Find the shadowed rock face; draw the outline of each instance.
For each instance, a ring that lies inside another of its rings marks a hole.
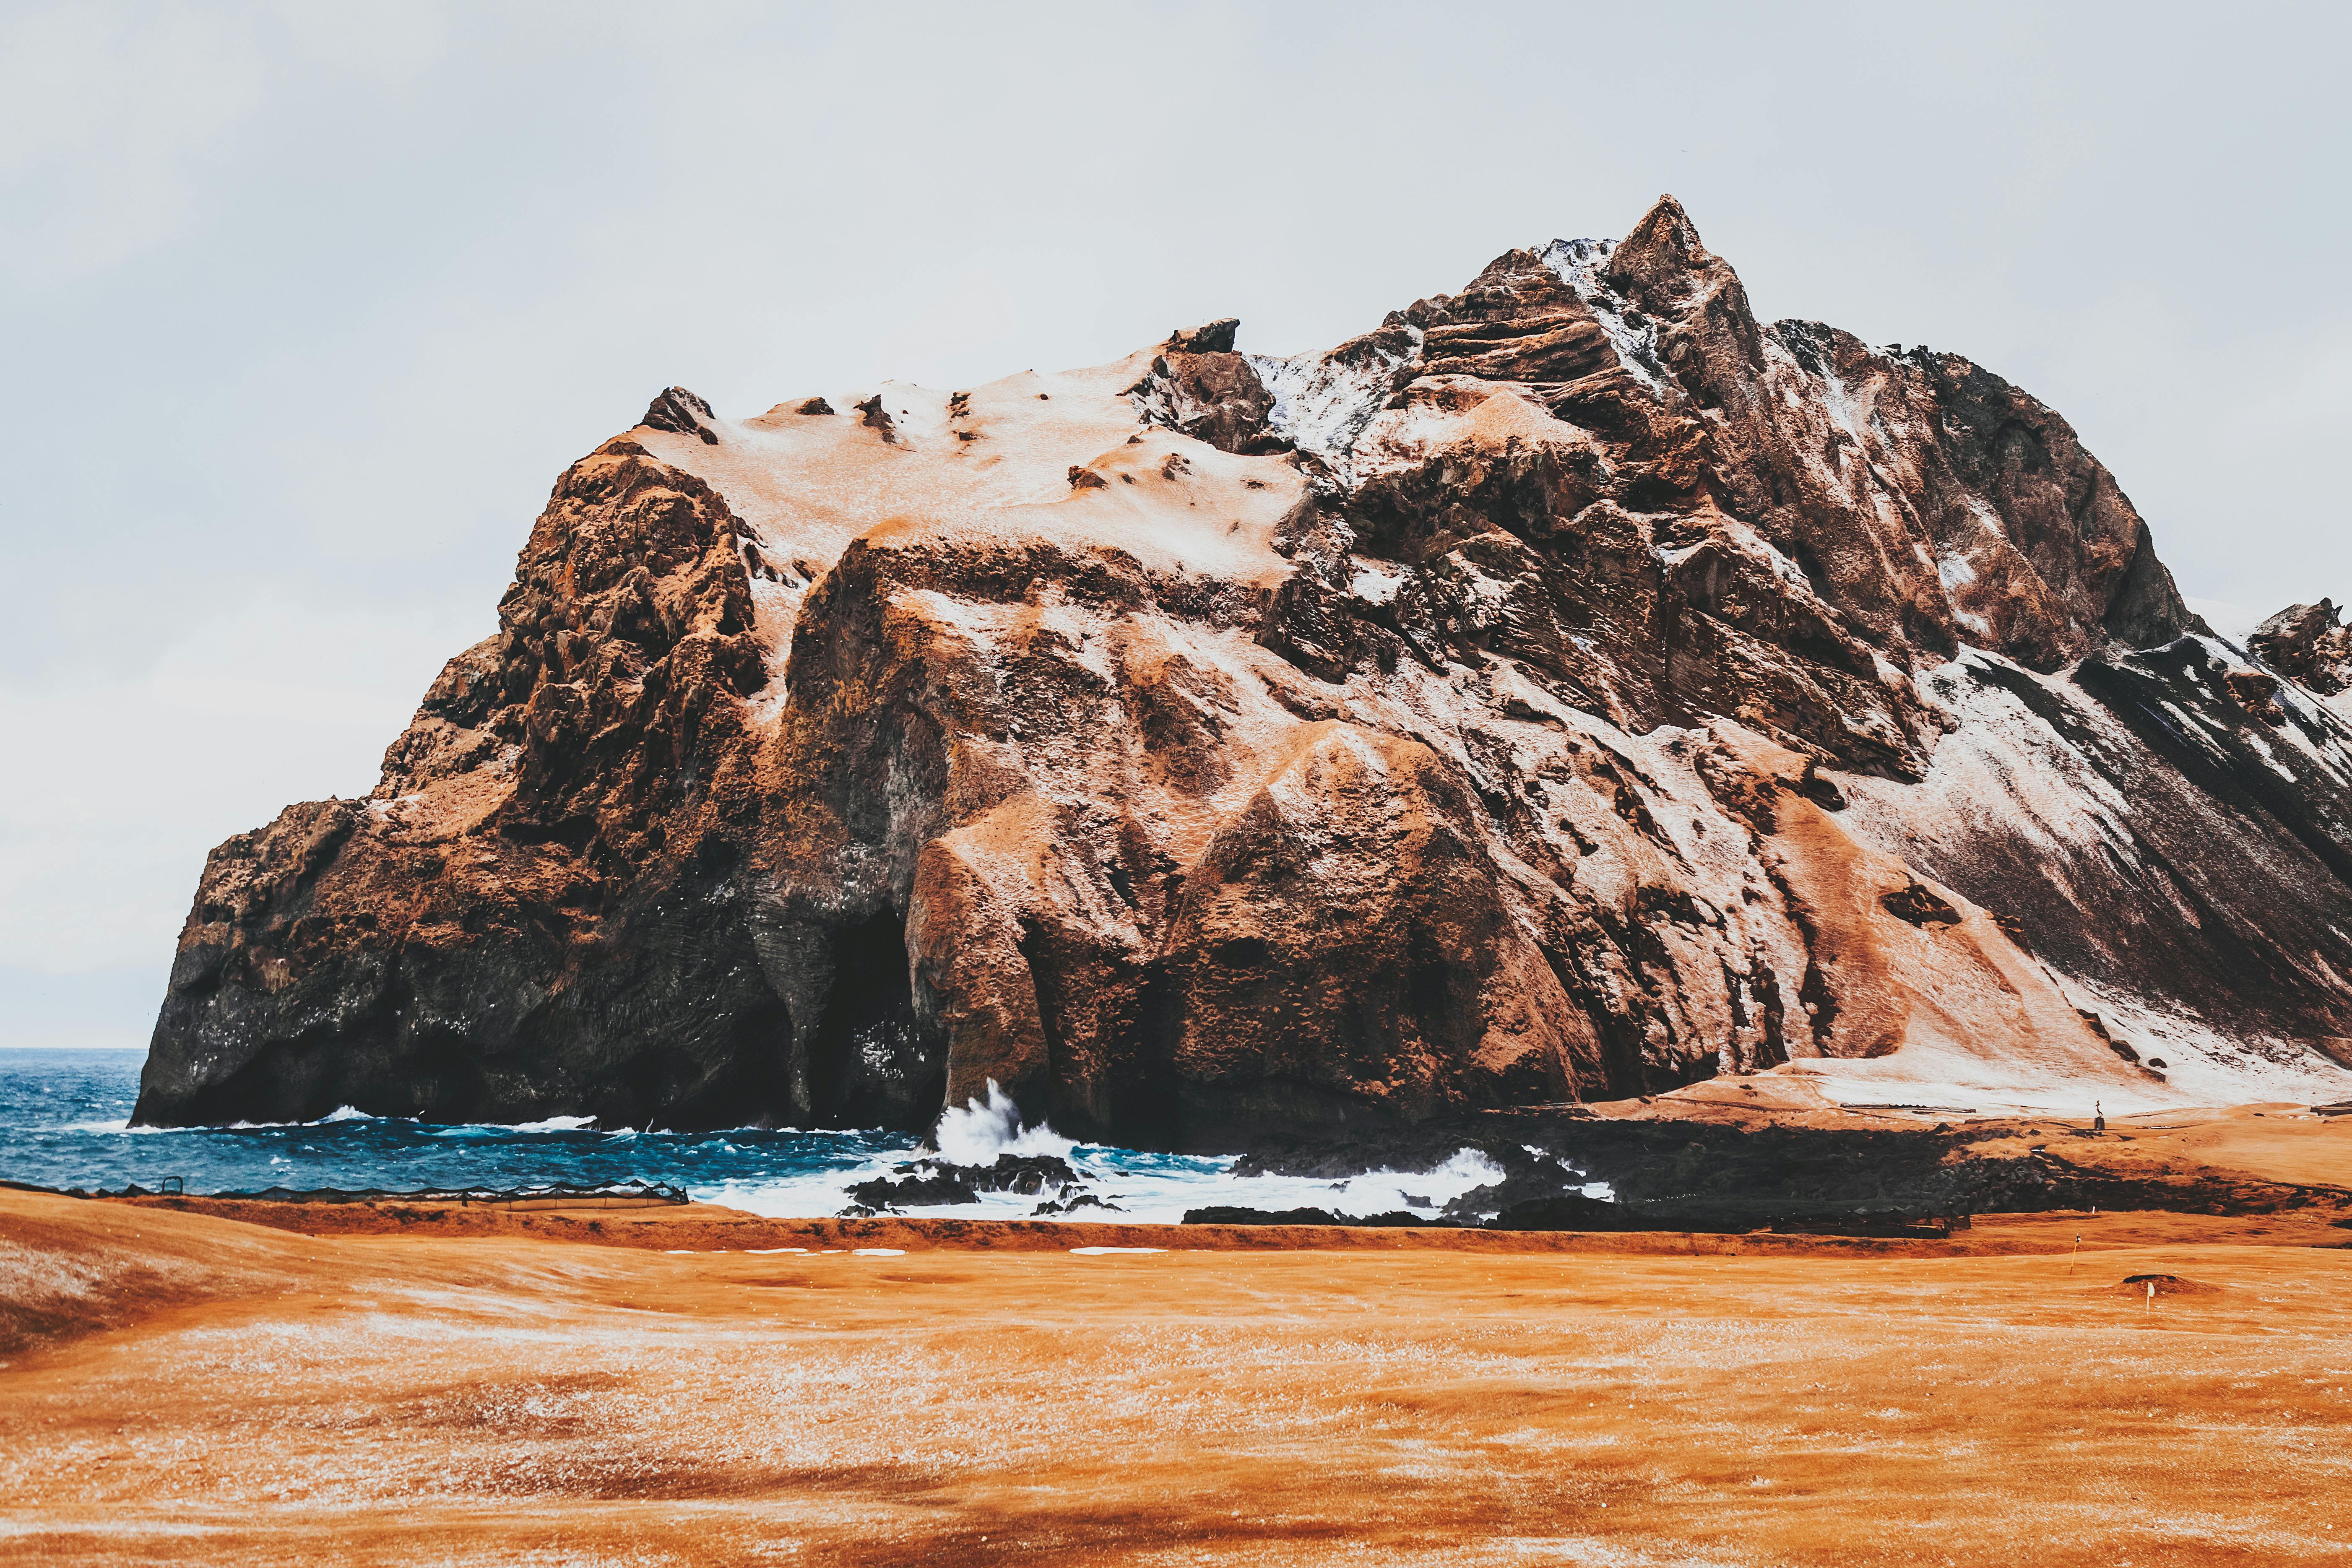
[[[302,805],[212,855],[160,1017],[137,1115],[147,1121],[314,1118],[339,1105],[454,1121],[590,1113],[614,1124],[926,1125],[993,1081],[1067,1131],[1138,1144],[1226,1147],[1275,1131],[1375,1129],[1498,1106],[1650,1092],[1725,1072],[1810,1072],[1849,1099],[1901,1099],[1919,1086],[2142,1104],[2352,1089],[2336,1059],[2352,1030],[2352,734],[2302,687],[2326,662],[2299,630],[2249,666],[2188,615],[2130,503],[2054,413],[1956,355],[1875,349],[1814,323],[1758,323],[1736,277],[1665,199],[1626,238],[1507,253],[1458,295],[1421,300],[1329,353],[1263,359],[1218,321],[1107,366],[945,394],[894,384],[800,396],[737,423],[678,388],[562,478],[524,550],[495,636],[450,661],[366,801]]]

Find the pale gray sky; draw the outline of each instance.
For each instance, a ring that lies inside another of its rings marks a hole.
[[[0,493],[8,590],[0,637],[0,1043],[143,1042],[205,848],[299,799],[362,793],[442,659],[488,630],[517,549],[556,474],[676,382],[740,416],[803,391],[892,376],[943,386],[1113,358],[1179,324],[1234,313],[1258,351],[1327,346],[1419,295],[1454,289],[1507,247],[1621,231],[1667,190],[1744,276],[1759,310],[1968,353],[2053,404],[2121,478],[2189,594],[2256,611],[2352,587],[2337,471],[2352,406],[2352,301],[2342,288],[2352,115],[2339,80],[2352,36],[2341,6],[1071,5],[0,5],[0,412],[10,482]]]

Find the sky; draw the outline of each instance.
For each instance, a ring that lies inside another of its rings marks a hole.
[[[2059,408],[2135,499],[2186,594],[2254,619],[2293,601],[2352,595],[2338,458],[2352,424],[2352,291],[2343,289],[2352,108],[2337,79],[2352,35],[2343,6],[1381,5],[751,5],[0,3],[0,1045],[144,1044],[206,849],[299,800],[361,795],[443,660],[489,631],[516,554],[555,477],[676,383],[740,418],[796,395],[896,378],[943,387],[1114,359],[1180,325],[1236,314],[1251,351],[1324,348],[1419,296],[1454,289],[1507,247],[1621,233],[1668,191],[1742,275],[1759,311],[1967,353]]]

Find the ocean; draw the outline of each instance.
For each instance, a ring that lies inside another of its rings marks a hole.
[[[850,1201],[845,1190],[931,1149],[960,1164],[989,1164],[1001,1152],[1061,1155],[1114,1212],[1089,1206],[1066,1217],[1173,1223],[1196,1206],[1318,1207],[1358,1216],[1407,1209],[1428,1216],[1457,1195],[1501,1179],[1501,1170],[1468,1150],[1430,1173],[1376,1172],[1337,1183],[1318,1178],[1231,1174],[1235,1157],[1177,1155],[1071,1142],[1046,1127],[1024,1127],[1003,1098],[948,1111],[929,1140],[882,1131],[735,1130],[683,1133],[596,1126],[587,1119],[562,1117],[524,1125],[445,1125],[341,1110],[317,1122],[179,1129],[131,1128],[142,1050],[0,1048],[0,1179],[54,1188],[159,1188],[174,1177],[188,1194],[285,1188],[406,1189],[658,1183],[680,1185],[695,1199],[781,1218],[839,1215]],[[998,1219],[1031,1217],[1045,1195],[992,1193],[974,1204],[903,1206],[905,1214]]]

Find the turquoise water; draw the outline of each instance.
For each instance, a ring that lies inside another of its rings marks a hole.
[[[346,1115],[315,1123],[188,1129],[129,1128],[143,1053],[136,1049],[0,1050],[0,1178],[55,1187],[154,1187],[174,1176],[193,1194],[273,1187],[509,1187],[549,1181],[590,1185],[638,1180],[676,1183],[694,1191],[832,1177],[855,1180],[879,1163],[904,1160],[918,1142],[901,1133],[745,1131],[687,1134],[600,1131],[575,1118],[521,1127],[428,1124],[403,1119]]]
[[[579,1117],[520,1126],[442,1125],[342,1112],[315,1123],[189,1129],[129,1128],[143,1052],[134,1049],[0,1049],[0,1179],[57,1188],[157,1188],[175,1177],[188,1194],[323,1187],[402,1190],[646,1182],[679,1184],[694,1197],[772,1215],[817,1216],[841,1212],[847,1184],[885,1173],[922,1149],[925,1140],[884,1131],[739,1130],[687,1133],[600,1128]],[[1001,1152],[1062,1154],[1118,1213],[1085,1210],[1071,1217],[1178,1221],[1186,1208],[1214,1205],[1334,1207],[1354,1215],[1389,1212],[1417,1197],[1424,1213],[1501,1173],[1471,1156],[1419,1175],[1376,1173],[1339,1184],[1307,1178],[1229,1175],[1230,1157],[1181,1156],[1073,1143],[1045,1128],[1024,1128],[1003,1101],[949,1112],[931,1140],[949,1159],[984,1164]],[[1004,1218],[1030,1216],[1037,1196],[988,1193],[979,1205],[906,1209],[911,1214]]]

